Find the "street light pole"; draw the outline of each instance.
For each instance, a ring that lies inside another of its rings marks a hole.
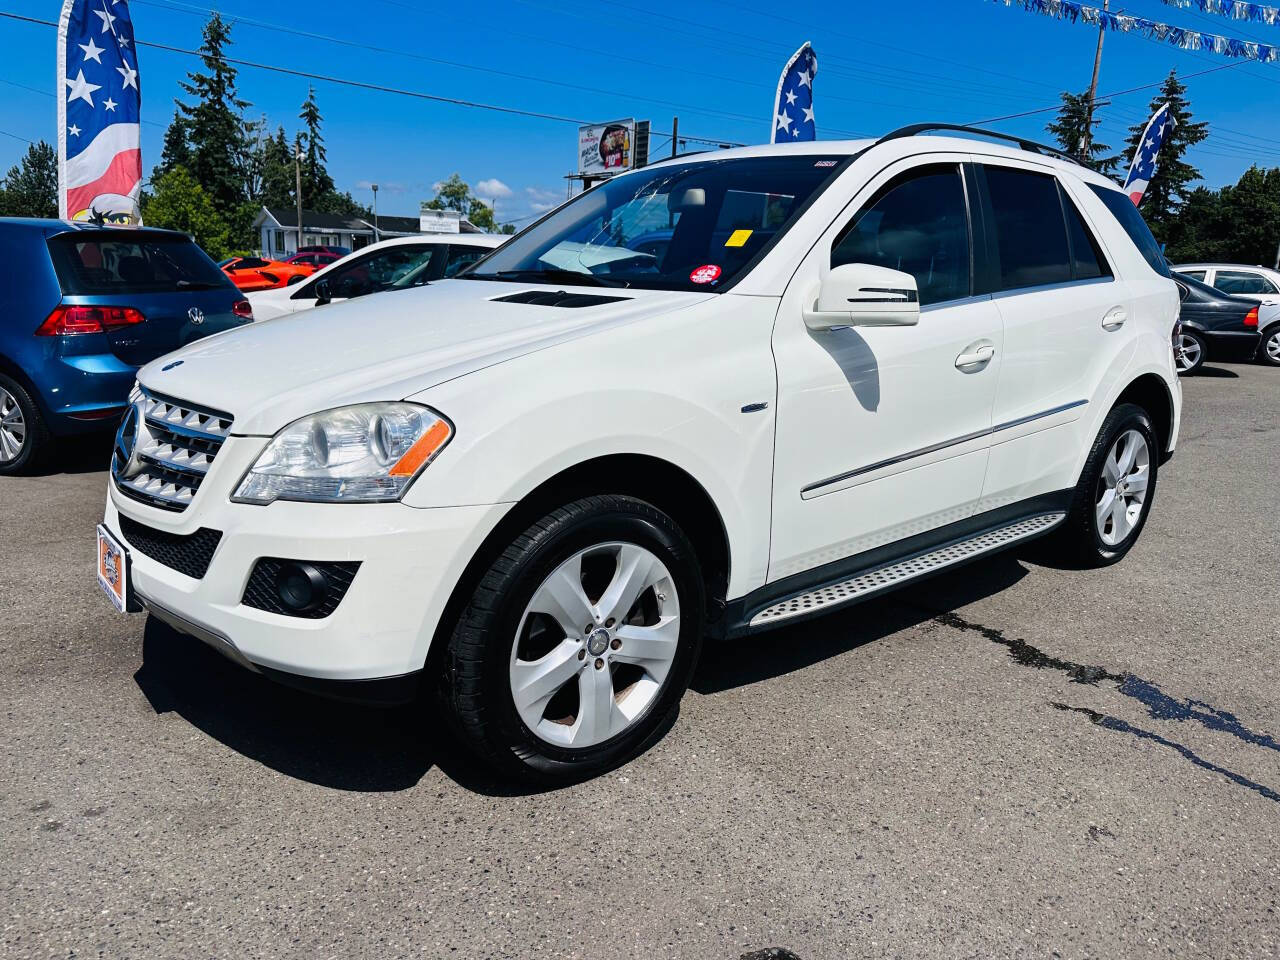
[[[375,243],[379,242],[380,237],[378,224],[377,205],[378,184],[374,182],[371,186],[373,197],[374,237]]]

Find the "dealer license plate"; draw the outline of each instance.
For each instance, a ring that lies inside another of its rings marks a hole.
[[[97,525],[97,581],[119,612],[127,612],[129,597],[128,568],[128,552],[108,531],[103,525]]]

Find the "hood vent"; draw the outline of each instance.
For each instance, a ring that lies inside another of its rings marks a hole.
[[[518,303],[567,308],[580,308],[624,301],[632,298],[625,297],[570,293],[563,291],[530,290],[502,297],[494,298],[494,302]]]

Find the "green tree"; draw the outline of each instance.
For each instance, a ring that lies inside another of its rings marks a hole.
[[[283,126],[279,126],[275,135],[262,140],[258,163],[260,170],[258,201],[262,205],[275,208],[291,208],[294,204],[295,178],[293,154]]]
[[[1267,170],[1254,166],[1245,172],[1236,184],[1213,190],[1201,187],[1189,192],[1177,218],[1169,225],[1168,254],[1175,261],[1202,260],[1270,264],[1275,262],[1280,234],[1280,167]]]
[[[1142,200],[1141,209],[1144,218],[1159,241],[1168,241],[1175,228],[1174,223],[1189,191],[1190,185],[1201,178],[1200,171],[1184,160],[1187,150],[1208,137],[1208,123],[1193,122],[1189,102],[1185,97],[1186,87],[1172,70],[1163,84],[1160,93],[1150,102],[1151,115],[1166,102],[1171,105],[1169,115],[1175,125],[1166,131],[1159,155],[1155,172]],[[1131,157],[1139,145],[1147,120],[1130,128],[1126,157]]]
[[[166,130],[163,142],[160,162],[153,168],[152,177],[153,181],[177,166],[190,167],[192,159],[188,135],[188,125],[176,105],[174,115],[169,126]]]
[[[238,97],[236,89],[236,69],[226,60],[225,51],[230,43],[230,25],[215,11],[204,26],[201,53],[204,72],[191,72],[179,86],[197,102],[190,104],[179,101],[177,105],[186,128],[190,171],[222,214],[227,215],[249,198],[246,182],[250,127],[240,115],[250,104]]]
[[[215,260],[222,260],[234,247],[228,222],[219,212],[212,198],[185,167],[177,166],[152,181],[153,193],[147,197],[142,212],[143,220],[147,225],[183,231],[193,236],[196,242]]]
[[[334,184],[325,167],[327,156],[323,138],[320,131],[323,118],[320,114],[313,87],[309,87],[308,96],[301,108],[299,119],[303,121],[306,132],[301,135],[305,148],[301,170],[304,196],[318,200],[334,192]]]
[[[456,210],[477,227],[487,232],[494,232],[498,229],[492,209],[472,193],[470,186],[455,172],[448,180],[436,184],[436,196],[426,204],[429,209],[445,209]]]
[[[12,166],[3,179],[3,189],[0,193],[0,215],[48,218],[58,217],[58,190],[57,151],[49,144],[42,140],[30,146],[18,165]]]
[[[1086,129],[1089,125],[1088,94],[1074,94],[1064,91],[1061,95],[1062,104],[1055,119],[1046,126],[1046,130],[1053,135],[1062,149],[1068,153],[1078,157],[1094,170],[1108,175],[1114,172],[1119,162],[1119,157],[1110,153],[1110,147],[1098,141],[1095,134],[1089,140],[1088,156],[1083,156],[1080,149],[1085,139]],[[1096,127],[1099,122],[1095,113],[1092,124]]]

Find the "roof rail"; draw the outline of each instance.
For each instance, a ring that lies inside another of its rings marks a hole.
[[[971,126],[945,123],[920,123],[899,128],[879,138],[877,144],[893,140],[916,136],[932,131],[954,131],[983,136],[1013,143],[1024,150],[1044,155],[1057,157],[1084,166],[1083,162],[1079,157],[1059,148],[1043,144],[1017,136]]]

